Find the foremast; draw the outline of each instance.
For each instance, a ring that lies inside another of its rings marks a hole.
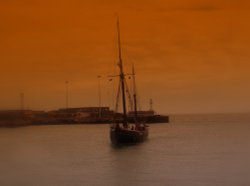
[[[119,73],[120,79],[120,81],[122,93],[122,97],[123,113],[123,125],[124,127],[128,127],[127,115],[126,104],[125,86],[125,76],[123,68],[123,64],[121,52],[121,45],[120,32],[119,17],[117,20],[117,30],[118,34],[117,32],[118,40],[118,54],[119,60],[118,64],[120,71],[120,75]]]
[[[136,84],[135,73],[134,64],[132,67],[133,84],[133,94],[134,108],[134,115],[135,123],[137,124],[138,113],[137,112],[137,95]]]

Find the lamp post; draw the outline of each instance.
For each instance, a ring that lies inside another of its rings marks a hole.
[[[69,103],[69,81],[65,81],[65,86],[66,92],[65,99],[65,103],[66,109],[68,109]]]
[[[149,102],[150,104],[150,111],[153,111],[153,101],[151,97]]]
[[[101,76],[99,75],[97,76],[98,80],[98,99],[99,111],[98,115],[100,119],[101,116]]]
[[[20,94],[20,108],[22,112],[24,109],[24,93],[22,91]]]

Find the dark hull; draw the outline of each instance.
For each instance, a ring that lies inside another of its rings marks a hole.
[[[131,130],[122,128],[116,129],[118,128],[111,128],[110,131],[110,138],[112,143],[115,144],[129,144],[140,143],[144,141],[148,138],[148,127],[147,127],[143,130]]]

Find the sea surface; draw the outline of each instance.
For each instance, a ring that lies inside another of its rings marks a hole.
[[[159,186],[250,186],[250,114],[211,114],[209,115],[171,115],[169,124],[151,124],[149,140],[142,144],[118,148],[111,147],[109,136],[109,125],[56,125],[32,126],[16,128],[0,128],[0,186],[7,186],[104,186]]]

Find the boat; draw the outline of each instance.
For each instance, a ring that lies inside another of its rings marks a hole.
[[[134,144],[143,142],[148,138],[149,128],[147,124],[137,121],[137,104],[135,86],[135,78],[134,67],[132,75],[134,84],[133,100],[134,104],[133,103],[135,115],[134,122],[135,123],[129,123],[128,120],[127,110],[126,99],[126,80],[124,71],[122,58],[121,47],[120,32],[119,19],[117,19],[117,25],[118,47],[118,65],[120,73],[119,74],[119,82],[117,95],[116,102],[116,110],[118,109],[118,105],[120,94],[121,92],[122,100],[122,108],[123,110],[122,117],[118,117],[114,116],[113,123],[111,124],[110,131],[110,137],[112,144],[117,145],[130,144]]]

